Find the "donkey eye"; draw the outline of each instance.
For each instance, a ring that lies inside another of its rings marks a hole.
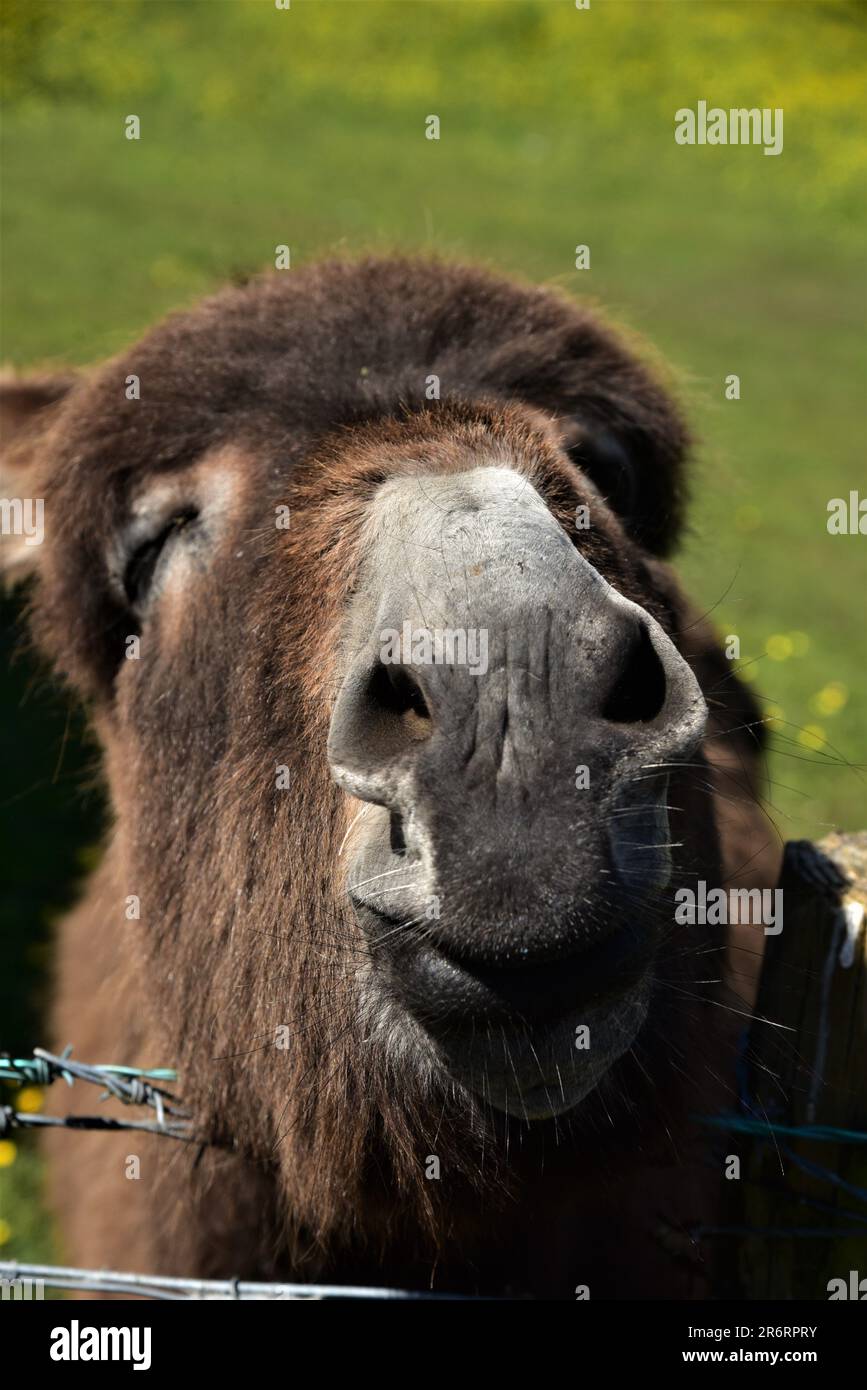
[[[179,535],[196,519],[197,511],[191,508],[176,513],[157,530],[134,547],[126,563],[123,575],[123,587],[128,602],[134,609],[142,606],[152,586],[157,569],[164,554]]]

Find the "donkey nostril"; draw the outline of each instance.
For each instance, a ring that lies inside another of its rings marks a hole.
[[[610,722],[621,723],[648,722],[656,718],[665,704],[667,689],[665,670],[647,628],[642,623],[633,630],[622,669],[602,708],[602,716]]]
[[[374,706],[392,715],[406,718],[410,722],[430,720],[430,712],[417,678],[410,668],[399,665],[386,665],[380,661],[371,674],[369,697]]]
[[[332,712],[327,745],[328,760],[339,783],[354,796],[384,806],[396,805],[396,779],[406,776],[413,761],[433,734],[435,726],[419,681],[413,671],[397,664],[391,665],[378,661],[368,665],[365,652],[360,662],[347,674]]]

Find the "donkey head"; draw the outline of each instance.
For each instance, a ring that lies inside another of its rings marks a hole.
[[[306,1134],[329,1135],[351,1166],[371,1125],[409,1134],[426,1101],[538,1120],[574,1109],[637,1038],[652,1007],[670,877],[715,862],[714,824],[668,788],[703,737],[706,702],[678,644],[678,593],[658,561],[678,533],[685,434],[673,406],[645,369],[597,320],[558,296],[434,262],[378,261],[320,266],[229,290],[158,328],[126,355],[72,382],[10,385],[12,491],[45,500],[45,545],[17,543],[17,556],[40,571],[33,624],[43,647],[89,701],[102,743],[117,828],[113,851],[118,898],[139,897],[142,923],[128,947],[155,988],[152,1007],[202,1106],[217,1112],[255,1092],[250,1122],[267,1144],[287,1113]],[[228,1065],[216,1077],[206,1058],[246,1054],[243,1087]],[[290,1054],[250,1043],[287,1025]]]

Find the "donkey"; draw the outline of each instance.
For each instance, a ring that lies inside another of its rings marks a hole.
[[[683,526],[689,434],[668,389],[619,335],[565,295],[432,259],[330,261],[236,285],[169,319],[116,359],[78,376],[5,381],[9,488],[44,500],[45,544],[8,537],[9,570],[34,571],[30,617],[37,647],[86,702],[102,752],[113,823],[100,865],[57,935],[52,1035],[84,1060],[176,1066],[200,1144],[185,1146],[160,1137],[62,1133],[49,1144],[52,1193],[71,1262],[195,1276],[321,1279],[493,1295],[703,1298],[710,1289],[722,1165],[697,1118],[732,1102],[736,1025],[749,1007],[762,931],[678,924],[672,895],[691,883],[772,887],[778,870],[776,839],[761,810],[762,744],[759,709],[666,563]]]

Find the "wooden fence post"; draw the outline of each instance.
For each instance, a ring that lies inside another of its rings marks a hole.
[[[731,1137],[732,1151],[741,1153],[741,1181],[727,1184],[732,1225],[738,1230],[735,1265],[741,1298],[828,1300],[831,1279],[849,1280],[850,1270],[867,1279],[867,874],[867,832],[850,835],[833,834],[817,845],[795,841],[787,845],[780,882],[783,893],[784,925],[779,936],[768,936],[756,1012],[760,1020],[751,1024],[743,1074],[747,1104],[741,1115],[755,1133]]]

